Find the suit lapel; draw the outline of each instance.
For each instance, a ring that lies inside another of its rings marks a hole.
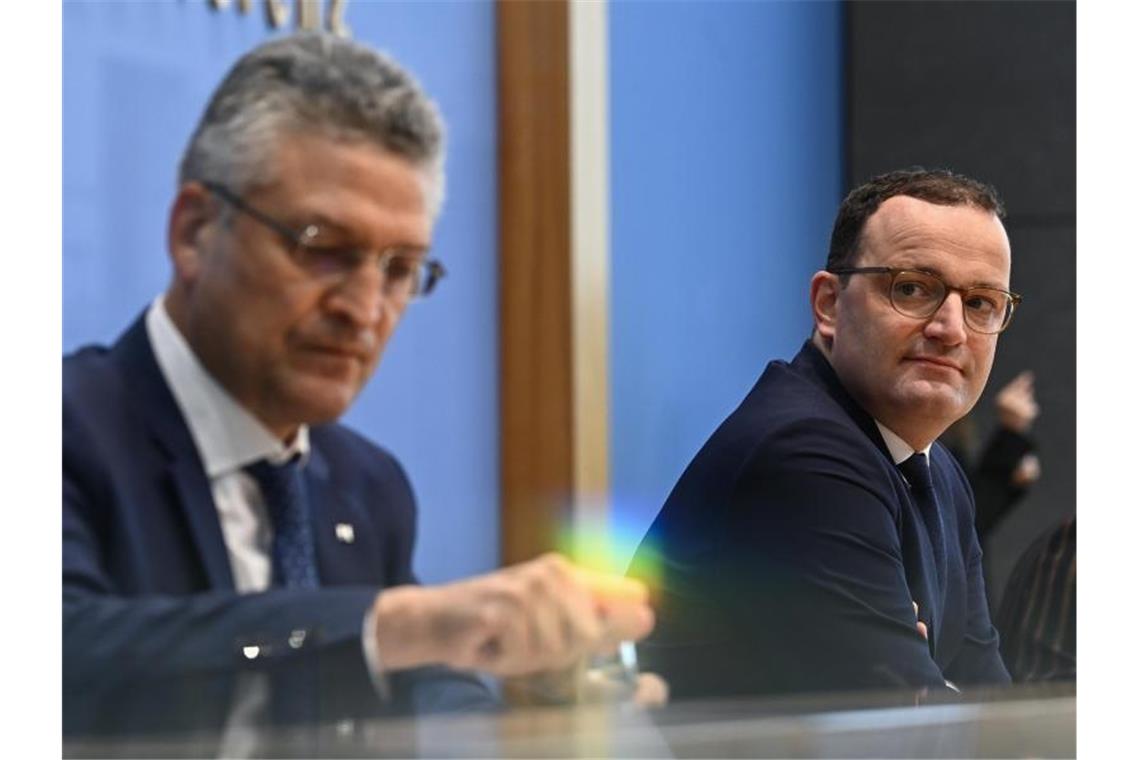
[[[893,464],[893,458],[874,420],[849,394],[825,356],[809,339],[798,356],[793,360],[793,364],[803,373],[813,379],[815,383],[822,386],[827,394],[841,406],[865,435],[872,441],[887,460]]]
[[[210,485],[195,451],[194,457],[184,456],[176,457],[172,460],[168,471],[208,579],[212,589],[234,589],[234,584],[230,563]]]
[[[167,474],[177,501],[181,508],[211,589],[234,589],[234,584],[231,568],[210,486],[197,450],[181,412],[157,364],[146,330],[144,313],[128,330],[115,346],[114,350],[136,392],[138,400],[136,411],[166,458]]]

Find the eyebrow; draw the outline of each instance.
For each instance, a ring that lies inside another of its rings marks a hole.
[[[301,229],[309,225],[316,226],[320,232],[328,232],[346,237],[355,245],[359,245],[360,235],[357,231],[327,217],[319,212],[309,215],[309,221],[302,225]],[[423,257],[427,255],[430,249],[430,245],[417,242],[404,242],[386,246],[388,250],[397,249],[409,255]]]
[[[948,279],[940,268],[934,266],[904,265],[897,267],[901,269],[909,269],[936,276],[945,281]],[[1005,292],[1009,292],[1009,288],[1007,285],[992,283],[994,282],[981,281],[960,286],[967,289],[976,288],[988,288]]]
[[[307,219],[301,224],[302,228],[309,226],[315,226],[322,232],[330,232],[352,237],[357,237],[356,232],[352,229],[320,213],[311,213],[301,218]]]

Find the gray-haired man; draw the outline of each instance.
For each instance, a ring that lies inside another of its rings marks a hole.
[[[301,34],[266,43],[240,59],[214,94],[186,150],[169,222],[168,246],[174,269],[170,286],[113,346],[85,348],[64,360],[63,549],[65,730],[89,730],[147,714],[167,724],[226,714],[235,676],[246,671],[275,679],[274,717],[329,719],[378,707],[418,710],[492,704],[481,682],[437,666],[509,676],[563,669],[586,655],[647,634],[654,621],[641,584],[591,576],[554,555],[456,584],[418,587],[410,567],[416,510],[406,478],[394,457],[335,422],[362,389],[410,299],[430,293],[444,269],[426,256],[442,196],[443,132],[438,113],[413,80],[393,62],[358,44],[322,34]]]

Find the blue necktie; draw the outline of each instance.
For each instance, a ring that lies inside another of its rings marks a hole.
[[[907,480],[913,493],[933,549],[935,562],[938,572],[936,583],[940,590],[944,585],[946,572],[946,550],[942,518],[932,480],[929,463],[925,454],[917,453],[898,465]]]
[[[258,483],[274,526],[273,559],[274,584],[290,588],[312,589],[319,586],[307,491],[301,470],[301,460],[299,456],[277,466],[263,459],[245,467]]]

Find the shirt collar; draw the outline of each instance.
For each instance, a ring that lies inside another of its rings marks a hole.
[[[214,478],[239,469],[263,458],[278,464],[298,455],[307,458],[310,448],[308,427],[302,424],[290,445],[284,444],[217,382],[202,365],[166,311],[164,296],[160,294],[152,303],[146,316],[146,328],[159,367],[184,417],[208,477]]]
[[[928,444],[925,448],[918,452],[909,445],[899,436],[881,423],[876,418],[875,423],[878,428],[889,451],[896,465],[900,464],[908,459],[915,453],[923,453],[929,460],[929,454],[932,444]]]

